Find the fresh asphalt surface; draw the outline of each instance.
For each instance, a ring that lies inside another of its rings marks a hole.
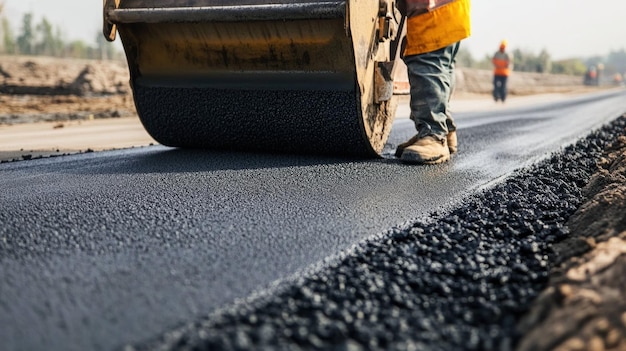
[[[540,105],[458,114],[460,151],[451,162],[439,166],[419,167],[402,165],[391,157],[395,146],[413,134],[406,106],[401,106],[384,159],[371,160],[177,150],[160,146],[0,164],[0,327],[0,339],[5,350],[40,349],[111,349],[145,340],[173,327],[202,316],[290,276],[373,235],[436,211],[442,211],[462,201],[464,197],[571,143],[626,112],[626,90],[613,90]]]

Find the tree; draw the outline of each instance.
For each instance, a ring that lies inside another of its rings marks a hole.
[[[75,40],[77,41],[73,41],[67,45],[68,56],[76,58],[88,58],[89,52],[90,51],[87,44],[80,40]]]
[[[4,7],[4,4],[1,0],[0,3],[0,21],[4,22],[4,17],[2,17],[2,15]],[[0,35],[4,38],[4,25],[3,25],[1,26],[0,27]],[[0,43],[0,52],[3,52],[4,45],[4,40],[1,42]]]
[[[552,62],[552,67],[550,72],[554,74],[579,75],[584,75],[587,70],[587,66],[582,60],[578,59],[569,59],[567,60],[563,60]]]
[[[30,13],[26,13],[22,19],[22,25],[21,32],[17,39],[17,46],[21,54],[29,55],[33,54],[34,39],[33,22],[33,15]]]
[[[550,54],[548,53],[546,49],[543,49],[540,53],[537,59],[538,69],[537,71],[541,73],[547,73],[551,72],[552,68],[552,63]]]
[[[458,52],[456,57],[456,61],[460,67],[464,67],[471,68],[474,66],[475,62],[469,50],[463,47],[461,47]]]
[[[517,71],[528,72],[547,73],[551,71],[551,59],[549,53],[544,49],[537,55],[531,52],[520,50],[522,49],[513,49],[514,65],[514,70]]]
[[[2,42],[3,52],[7,54],[17,54],[17,47],[11,27],[8,19],[3,17],[1,25],[2,29]]]
[[[57,44],[57,39],[53,31],[53,27],[51,23],[44,17],[40,23],[36,26],[37,35],[38,39],[35,45],[35,49],[34,53],[38,55],[57,56],[61,53]]]
[[[97,50],[99,54],[99,59],[103,60],[107,60],[113,58],[114,54],[113,47],[106,39],[103,35],[99,30],[96,34]]]
[[[55,41],[54,39],[55,51],[58,56],[64,56],[65,54],[65,44],[63,40],[63,33],[59,27],[57,26],[55,33]]]
[[[482,60],[481,60],[477,62],[476,61],[475,68],[482,69],[491,70],[493,67],[492,58],[493,57],[489,55],[485,55]]]
[[[619,73],[624,74],[626,71],[626,53],[625,49],[622,49],[618,51],[612,51],[606,59],[607,65],[613,72],[611,73]]]

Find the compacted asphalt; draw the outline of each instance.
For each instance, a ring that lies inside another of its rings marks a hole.
[[[333,264],[347,252],[358,257],[360,244],[383,233],[405,232],[434,212],[446,213],[466,204],[472,195],[499,184],[522,168],[533,165],[619,117],[626,111],[625,90],[613,90],[540,105],[455,115],[459,128],[459,153],[447,164],[425,167],[405,166],[391,157],[395,146],[412,135],[412,122],[406,118],[407,110],[401,107],[383,159],[367,160],[323,157],[180,150],[158,146],[0,164],[0,337],[6,350],[39,349],[57,350],[114,349],[129,345],[152,345],[153,340],[169,348],[177,348],[171,337],[159,338],[161,334],[232,306],[245,306],[251,295],[268,296],[314,271]],[[216,343],[222,348],[255,348],[253,343],[263,341],[263,332],[251,339],[235,329],[233,342]],[[358,338],[348,338],[341,348],[376,346],[384,348],[385,344],[370,345]],[[306,294],[312,289],[299,289],[306,293],[289,298],[319,300],[320,296]],[[315,347],[317,340],[303,336],[297,345]],[[357,310],[354,316],[363,317],[364,310]]]

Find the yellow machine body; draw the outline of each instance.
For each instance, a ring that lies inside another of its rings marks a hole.
[[[309,1],[209,0],[104,0],[104,34],[111,41],[119,33],[126,52],[137,111],[146,129],[158,141],[169,146],[260,151],[294,152],[375,156],[380,154],[388,136],[398,100],[394,93],[393,73],[398,64],[402,22],[393,2],[384,0]]]

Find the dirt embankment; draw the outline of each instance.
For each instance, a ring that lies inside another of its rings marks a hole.
[[[583,190],[586,201],[568,221],[567,226],[572,234],[571,238],[555,246],[556,257],[561,262],[554,270],[549,286],[537,300],[530,312],[521,322],[520,331],[524,336],[519,346],[518,351],[555,350],[626,350],[626,137],[622,135],[607,151],[607,155],[598,162],[598,171]]]
[[[61,121],[136,116],[129,83],[128,70],[124,62],[112,61],[70,60],[44,57],[2,56],[0,60],[0,124],[8,125],[46,121]]]
[[[74,120],[101,118],[127,117],[136,115],[130,87],[128,69],[125,62],[63,59],[44,57],[20,56],[0,56],[0,126],[43,121],[58,122]],[[579,92],[595,89],[583,86],[581,77],[516,72],[510,79],[509,90],[511,96],[548,93]],[[492,87],[492,71],[458,68],[456,95],[481,95],[490,94]]]
[[[583,78],[578,76],[535,73],[523,72],[514,72],[510,77],[508,83],[507,82],[509,94],[513,96],[520,95],[528,95],[554,93],[560,93],[581,92],[597,90],[597,87],[591,87],[583,85]],[[456,90],[460,92],[476,94],[491,94],[493,87],[493,73],[489,70],[470,69],[460,68],[457,72]]]
[[[2,56],[0,66],[0,93],[11,95],[60,95],[99,96],[125,94],[130,93],[127,69],[124,62],[114,61],[73,60],[46,57],[16,56]]]

